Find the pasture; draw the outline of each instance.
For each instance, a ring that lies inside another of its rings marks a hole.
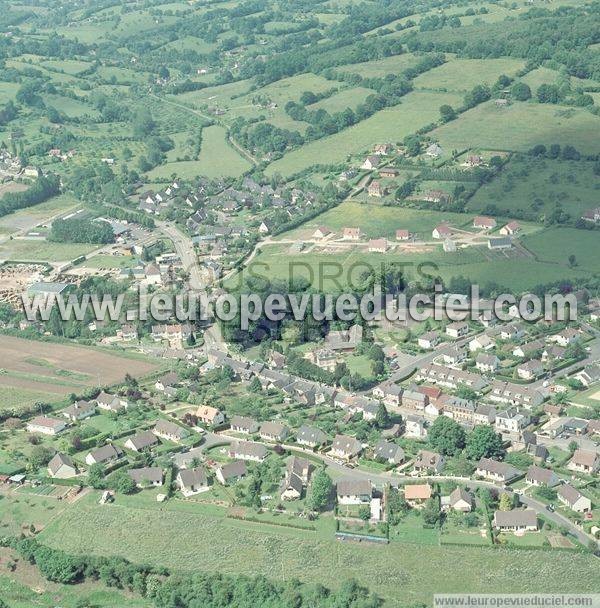
[[[420,127],[435,121],[439,116],[439,107],[444,104],[459,104],[460,98],[457,94],[414,91],[404,97],[399,105],[378,112],[369,118],[336,134],[308,143],[295,150],[289,152],[268,166],[265,173],[270,176],[276,173],[288,176],[314,165],[338,163],[344,161],[347,157],[370,149],[374,144],[386,141],[397,142]]]
[[[384,77],[388,74],[397,74],[402,71],[417,64],[423,58],[407,53],[408,54],[395,55],[376,60],[342,65],[335,69],[340,72],[347,72],[355,74],[365,78],[373,78]]]
[[[568,108],[555,105],[515,102],[504,108],[497,108],[493,101],[488,101],[464,113],[456,120],[437,128],[431,133],[431,137],[439,141],[442,147],[448,150],[480,147],[503,150],[527,151],[537,144],[549,145],[556,143],[563,145],[570,144],[583,154],[595,154],[597,150],[597,139],[595,134],[600,126],[600,118],[583,109]]]
[[[180,510],[174,500],[158,508],[154,505],[141,508],[120,505],[121,498],[113,505],[96,505],[97,492],[68,509],[48,525],[39,537],[42,542],[68,551],[104,555],[118,554],[133,560],[186,570],[220,571],[229,573],[260,574],[276,579],[288,578],[291,571],[303,581],[320,583],[335,588],[344,580],[351,577],[366,585],[385,599],[388,606],[399,606],[430,601],[432,588],[439,592],[487,592],[505,589],[509,582],[513,592],[540,592],[542,579],[544,592],[594,591],[595,564],[592,555],[555,552],[550,560],[544,551],[528,553],[526,561],[513,551],[478,547],[442,547],[398,541],[386,546],[361,545],[341,543],[314,532],[230,519],[196,508]],[[117,527],[120,532],[119,543],[100,531]],[[139,534],[143,529],[157,531],[153,534]],[[207,538],[215,539],[211,543],[204,542]]]
[[[68,243],[54,243],[48,242],[43,239],[16,239],[6,242],[0,245],[0,259],[19,261],[29,261],[36,262],[40,261],[59,262],[67,262],[93,251],[98,246],[88,244]]]

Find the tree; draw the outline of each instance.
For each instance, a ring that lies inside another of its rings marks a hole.
[[[431,498],[427,500],[421,513],[424,521],[427,525],[432,526],[436,524],[439,518],[439,509],[437,499]]]
[[[474,460],[478,460],[484,457],[489,458],[501,458],[505,453],[501,436],[496,432],[492,426],[488,425],[479,425],[474,428],[469,435],[466,442],[466,454],[469,459]]]
[[[513,499],[510,494],[506,493],[502,493],[500,497],[499,504],[499,510],[504,511],[508,511],[512,510],[513,506]]]
[[[41,445],[37,445],[32,448],[31,454],[29,458],[29,463],[32,469],[37,469],[46,465],[52,458],[55,452],[52,448]]]
[[[429,430],[428,436],[430,445],[437,451],[445,455],[451,456],[456,454],[464,448],[465,444],[465,431],[457,422],[445,416],[439,416],[434,422]]]
[[[360,518],[364,521],[368,521],[369,520],[371,515],[370,508],[370,507],[366,505],[359,506],[359,510],[358,514]]]
[[[126,471],[120,471],[115,475],[114,484],[114,489],[118,492],[124,494],[130,494],[134,492],[136,488],[136,484],[131,477]]]
[[[518,82],[513,85],[511,90],[511,94],[514,99],[518,101],[525,101],[531,98],[531,90],[529,86],[524,83]]]
[[[382,403],[380,403],[377,411],[375,420],[376,424],[379,429],[384,429],[389,427],[390,423],[390,419],[387,410],[386,406]]]
[[[307,504],[312,510],[319,511],[323,509],[328,503],[333,487],[332,480],[326,472],[324,468],[321,468],[314,476],[311,484],[310,493],[307,500]]]
[[[577,267],[577,260],[575,255],[574,254],[570,254],[568,258],[569,267],[573,269],[576,265]]]
[[[447,104],[443,104],[439,109],[442,122],[446,123],[451,121],[456,118],[456,112],[453,107]]]
[[[104,471],[103,467],[101,463],[95,463],[91,465],[88,471],[88,482],[91,487],[98,489],[102,489],[104,486]]]

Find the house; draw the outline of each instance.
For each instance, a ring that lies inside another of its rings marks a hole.
[[[362,451],[362,444],[355,438],[346,435],[338,434],[334,438],[330,452],[331,456],[349,460],[359,455]]]
[[[401,241],[405,241],[410,240],[411,236],[411,234],[408,230],[404,229],[400,229],[396,230],[396,240]]]
[[[544,373],[544,367],[541,361],[533,359],[522,364],[517,367],[517,374],[519,378],[526,380],[532,380]]]
[[[569,327],[565,329],[560,332],[549,337],[549,340],[558,344],[564,347],[566,347],[575,342],[581,339],[582,335],[580,331],[574,328]]]
[[[446,352],[443,353],[443,359],[446,364],[451,365],[457,365],[464,361],[467,357],[467,353],[466,349],[461,346],[456,345],[451,348]]]
[[[499,230],[499,233],[504,236],[512,236],[518,233],[522,229],[519,223],[515,221],[511,221],[504,226]]]
[[[591,500],[569,484],[562,484],[557,491],[558,500],[575,512],[583,513],[591,511],[592,505]]]
[[[425,349],[430,350],[436,347],[440,343],[441,339],[439,332],[435,331],[429,331],[419,336],[417,342],[419,347]]]
[[[382,238],[380,239],[371,239],[368,244],[368,251],[374,253],[372,252],[379,253],[385,253],[388,249],[388,243],[386,239]]]
[[[450,199],[450,195],[448,193],[441,190],[429,190],[419,197],[426,202],[430,202],[437,203],[446,202]]]
[[[343,227],[342,238],[345,240],[351,240],[356,241],[360,240],[361,236],[361,229],[357,227]]]
[[[461,386],[466,386],[475,391],[480,391],[485,388],[488,384],[487,380],[481,376],[467,371],[459,370],[442,365],[432,363],[427,366],[419,369],[417,376],[417,380],[424,380],[431,383],[453,389],[457,389]]]
[[[492,218],[483,216],[475,216],[473,223],[474,228],[482,229],[487,231],[492,230],[497,226],[496,220]]]
[[[392,382],[387,382],[377,386],[373,390],[373,396],[383,401],[385,405],[393,407],[399,407],[402,402],[402,397],[404,389],[400,386]]]
[[[62,411],[62,415],[74,422],[82,420],[94,415],[95,411],[95,404],[91,402],[83,400],[80,400],[69,406]]]
[[[552,346],[547,346],[544,350],[541,357],[542,362],[551,362],[564,360],[566,356],[566,348],[556,345]]]
[[[488,458],[481,458],[477,465],[475,475],[496,482],[507,483],[521,475],[521,471],[508,464]]]
[[[444,413],[444,404],[439,401],[432,401],[425,407],[424,411],[425,415],[426,415],[432,418],[436,418]]]
[[[352,351],[362,342],[363,332],[363,327],[356,323],[347,330],[330,331],[325,338],[325,343],[327,347],[335,351]]]
[[[170,441],[179,442],[186,438],[189,434],[188,430],[170,421],[163,419],[158,419],[152,432],[157,436]]]
[[[262,439],[267,441],[280,442],[285,440],[289,433],[289,429],[283,424],[279,422],[265,422],[261,424],[259,434]]]
[[[455,338],[459,338],[464,336],[469,333],[469,327],[468,323],[464,322],[453,322],[446,326],[445,331],[448,336]]]
[[[301,498],[304,485],[300,477],[293,473],[294,472],[287,471],[281,489],[281,495],[280,493],[281,500],[297,500]]]
[[[376,155],[367,156],[365,160],[361,166],[362,169],[367,170],[371,170],[376,169],[379,165],[381,161],[380,157]]]
[[[407,408],[423,411],[428,404],[429,403],[429,399],[427,395],[417,390],[417,386],[411,386],[403,392],[402,399],[402,405]]]
[[[498,530],[506,532],[510,531],[514,532],[537,531],[538,529],[537,516],[535,511],[531,509],[514,509],[510,511],[495,511],[493,521],[493,526]]]
[[[372,496],[372,485],[370,481],[365,479],[340,479],[336,485],[336,491],[338,504],[345,505],[357,505],[370,503]]]
[[[445,464],[445,458],[440,454],[425,450],[420,450],[414,462],[413,470],[420,474],[437,474],[441,472]]]
[[[472,424],[476,405],[474,401],[454,396],[445,395],[442,401],[443,403],[444,415],[463,424]]]
[[[230,427],[232,431],[248,435],[256,433],[259,429],[259,425],[257,421],[251,418],[236,415],[232,417],[230,423]]]
[[[199,406],[195,413],[196,417],[198,418],[198,422],[211,426],[217,426],[223,424],[225,420],[223,413],[218,409],[211,406]]]
[[[443,243],[443,251],[446,253],[456,252],[457,251],[457,247],[456,242],[449,238],[446,238]]]
[[[373,180],[368,186],[367,190],[369,196],[376,197],[383,197],[386,192],[385,188],[379,180]]]
[[[331,230],[324,226],[319,226],[314,232],[312,236],[315,239],[321,240],[324,239],[333,234]]]
[[[477,369],[485,373],[492,373],[496,372],[500,365],[500,361],[497,356],[483,353],[478,354],[475,360]]]
[[[407,503],[412,507],[418,508],[424,505],[425,502],[431,498],[433,493],[432,486],[428,484],[410,484],[404,486],[404,496]]]
[[[126,440],[124,446],[128,449],[138,452],[148,449],[159,444],[158,438],[156,436],[152,431],[147,430],[136,434]]]
[[[63,479],[71,478],[77,475],[77,469],[72,459],[67,455],[57,452],[49,462],[47,468],[49,477]]]
[[[262,444],[250,442],[241,441],[233,443],[230,447],[229,452],[229,457],[239,460],[248,460],[256,462],[260,462],[264,461],[268,454],[268,449],[264,446]]]
[[[513,349],[512,354],[517,357],[531,357],[545,348],[545,343],[543,339],[538,339],[518,345]]]
[[[583,220],[596,223],[600,223],[600,207],[595,208],[587,210],[581,217]]]
[[[180,382],[179,375],[173,372],[168,372],[170,373],[165,374],[155,382],[155,389],[159,391],[164,391],[168,388],[177,386]]]
[[[322,369],[333,372],[335,369],[339,361],[338,356],[331,348],[321,348],[308,353],[307,358],[312,361],[312,363]]]
[[[100,464],[118,460],[123,455],[123,451],[119,447],[112,444],[108,444],[98,448],[89,452],[86,456],[85,461],[87,465]]]
[[[466,513],[472,511],[474,506],[474,499],[470,492],[463,488],[457,487],[449,496],[449,507],[455,511]]]
[[[489,405],[479,404],[476,408],[473,414],[473,425],[494,424],[496,415],[496,411],[494,407]]]
[[[562,413],[563,409],[561,405],[557,404],[548,403],[545,404],[543,409],[544,413],[548,414],[551,419],[556,419],[560,417]]]
[[[179,470],[175,480],[177,485],[182,492],[183,496],[188,497],[206,491],[210,489],[207,476],[204,467],[200,466],[195,468]]]
[[[512,241],[510,237],[506,237],[493,237],[488,240],[488,249],[493,250],[503,250],[512,248]]]
[[[390,464],[397,465],[402,463],[405,459],[405,454],[403,449],[396,444],[381,439],[374,447],[374,455],[375,459],[382,460]]]
[[[480,166],[483,164],[483,160],[481,156],[479,155],[469,155],[465,163],[467,166],[472,168]]]
[[[531,465],[527,471],[525,479],[527,483],[536,486],[554,487],[560,482],[559,477],[550,469],[543,468],[536,465]]]
[[[399,176],[399,170],[392,167],[384,167],[379,170],[379,176],[383,178],[389,178],[393,179]]]
[[[308,483],[313,467],[308,459],[296,456],[292,456],[288,463],[287,468],[288,471],[299,477],[304,485]]]
[[[577,449],[568,463],[568,468],[573,471],[591,475],[597,472],[600,467],[600,455],[596,452],[591,450]]]
[[[448,224],[443,223],[437,226],[433,229],[432,234],[433,239],[445,239],[451,236],[452,232]]]
[[[427,431],[425,427],[424,420],[415,416],[407,416],[405,420],[405,437],[409,438],[424,439],[427,435]]]
[[[157,487],[163,485],[163,470],[159,467],[143,467],[141,468],[136,468],[128,470],[127,472],[138,488],[143,488],[149,486]]]
[[[537,407],[545,400],[545,395],[536,388],[523,385],[513,384],[508,382],[494,381],[492,384],[492,388],[487,397],[492,401],[499,402],[529,409]]]
[[[496,414],[495,426],[496,430],[502,433],[519,433],[528,425],[530,421],[529,417],[516,410],[505,410]]]
[[[29,433],[39,433],[49,435],[57,435],[66,428],[66,423],[62,420],[47,416],[37,416],[28,422],[26,428]]]
[[[96,398],[96,405],[101,409],[114,412],[116,412],[128,407],[127,401],[115,396],[102,391]]]
[[[327,440],[327,436],[324,432],[317,428],[306,425],[302,425],[296,433],[296,442],[300,445],[306,446],[314,449],[325,444]]]
[[[510,324],[501,328],[500,333],[500,338],[503,340],[517,340],[524,336],[525,333],[523,328],[519,325],[515,324]]]
[[[387,143],[383,143],[385,144],[375,144],[373,151],[375,155],[382,156],[386,156],[391,152],[392,148],[391,144]]]
[[[488,350],[493,348],[495,344],[493,340],[486,334],[481,334],[470,341],[468,345],[470,352],[475,352],[479,350]]]
[[[273,229],[273,225],[271,221],[267,219],[264,219],[259,226],[259,233],[263,234],[267,234],[271,233]]]
[[[426,148],[425,153],[425,154],[431,158],[438,158],[442,155],[443,151],[440,145],[436,143],[432,143]]]
[[[228,485],[228,484],[244,477],[247,473],[247,468],[245,462],[241,461],[236,461],[217,467],[215,475],[218,481],[223,485]]]

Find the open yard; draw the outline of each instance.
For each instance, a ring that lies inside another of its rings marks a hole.
[[[509,583],[512,592],[583,592],[595,590],[596,563],[591,555],[555,552],[550,560],[546,552],[527,553],[527,559],[514,551],[477,547],[445,547],[422,545],[418,547],[397,541],[385,546],[348,543],[322,538],[315,532],[229,519],[197,512],[173,510],[169,503],[160,507],[134,508],[117,504],[100,506],[91,497],[78,502],[53,521],[40,536],[41,541],[68,551],[110,555],[115,553],[135,560],[184,569],[259,574],[277,579],[288,578],[292,572],[302,580],[337,587],[345,578],[354,577],[387,600],[390,607],[431,601],[431,588],[439,592],[482,592],[503,591]],[[119,542],[102,532],[110,528],[119,530]],[[154,534],[143,534],[141,530],[155,530]]]

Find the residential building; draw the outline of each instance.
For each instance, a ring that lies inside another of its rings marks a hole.
[[[175,481],[183,496],[187,497],[204,492],[210,489],[206,472],[203,466],[199,466],[191,469],[183,469],[178,472]]]
[[[250,442],[241,441],[239,442],[235,442],[230,446],[229,453],[229,457],[239,460],[247,460],[257,462],[262,462],[268,456],[268,449],[264,446],[262,444]]]
[[[356,438],[340,434],[335,436],[330,453],[331,456],[348,460],[357,456],[362,452],[362,444]]]
[[[259,434],[262,439],[267,441],[280,442],[284,441],[287,437],[289,433],[289,429],[284,424],[274,421],[269,422],[265,422],[261,424]]]
[[[600,454],[591,450],[577,449],[569,461],[567,467],[573,471],[590,475],[594,474],[600,469]]]
[[[547,469],[536,465],[531,465],[527,471],[525,479],[527,483],[536,486],[554,487],[559,483],[560,479],[551,469]]]
[[[481,458],[478,464],[475,473],[476,476],[485,478],[492,481],[504,483],[508,483],[521,475],[521,471],[508,464],[488,458]]]
[[[441,338],[439,332],[435,331],[429,331],[419,336],[417,342],[419,347],[425,349],[429,350],[433,349],[441,342]]]
[[[398,465],[405,461],[405,454],[403,449],[397,444],[380,439],[374,448],[374,457],[379,460],[383,460],[389,464]]]
[[[495,426],[496,430],[501,433],[518,433],[524,429],[530,423],[530,418],[526,415],[516,410],[504,410],[504,411],[496,413]]]
[[[70,456],[57,452],[49,462],[47,468],[49,477],[63,479],[71,478],[77,475],[77,468]]]
[[[199,406],[195,413],[198,419],[197,421],[207,425],[214,426],[218,426],[224,423],[225,418],[222,412],[218,409],[211,406]]]
[[[157,487],[163,485],[163,470],[159,467],[144,467],[140,468],[135,468],[127,471],[128,475],[132,478],[138,488],[143,488],[148,486]]]
[[[239,416],[236,415],[231,418],[230,425],[231,430],[235,432],[249,435],[258,432],[259,428],[259,425],[257,421],[249,417]]]
[[[591,501],[578,490],[569,484],[562,484],[557,491],[558,500],[575,512],[584,513],[591,511],[592,505]]]
[[[158,438],[156,436],[152,431],[147,430],[138,433],[127,439],[123,445],[128,449],[138,452],[146,450],[159,444]]]
[[[404,486],[404,496],[406,501],[411,507],[418,508],[422,507],[426,501],[430,499],[433,494],[433,490],[430,484],[408,484]]]
[[[319,448],[327,442],[327,435],[321,430],[316,427],[312,427],[307,425],[302,425],[296,433],[296,440],[298,444],[312,448]]]
[[[459,338],[464,336],[469,333],[469,327],[468,323],[464,322],[453,322],[446,326],[445,331],[447,335],[453,338]]]
[[[217,468],[215,475],[218,481],[223,485],[227,485],[240,479],[246,476],[247,472],[247,468],[245,462],[241,461],[236,461],[222,465]]]
[[[97,448],[89,452],[86,456],[85,461],[87,465],[101,464],[117,460],[123,456],[123,452],[119,447],[112,444],[107,444],[107,445]]]
[[[418,451],[417,457],[414,462],[413,470],[421,474],[438,474],[443,470],[445,463],[445,458],[440,454],[425,450]]]
[[[28,422],[26,428],[29,433],[39,433],[49,435],[57,435],[66,428],[66,423],[62,420],[47,416],[37,416]]]
[[[498,357],[494,355],[482,353],[478,354],[475,360],[477,369],[485,373],[495,373],[498,369],[500,365],[500,361]]]
[[[340,479],[336,485],[336,491],[338,504],[345,505],[351,505],[370,504],[372,497],[372,485],[370,481],[365,479]]]
[[[91,402],[83,400],[79,400],[62,411],[63,416],[74,422],[82,420],[94,415],[95,411],[95,404]]]
[[[170,421],[163,419],[158,419],[153,430],[153,434],[166,440],[175,442],[179,442],[186,438],[189,434],[188,430]]]
[[[493,527],[500,531],[509,532],[538,531],[537,515],[535,511],[531,509],[514,509],[510,511],[498,511],[494,512]]]

